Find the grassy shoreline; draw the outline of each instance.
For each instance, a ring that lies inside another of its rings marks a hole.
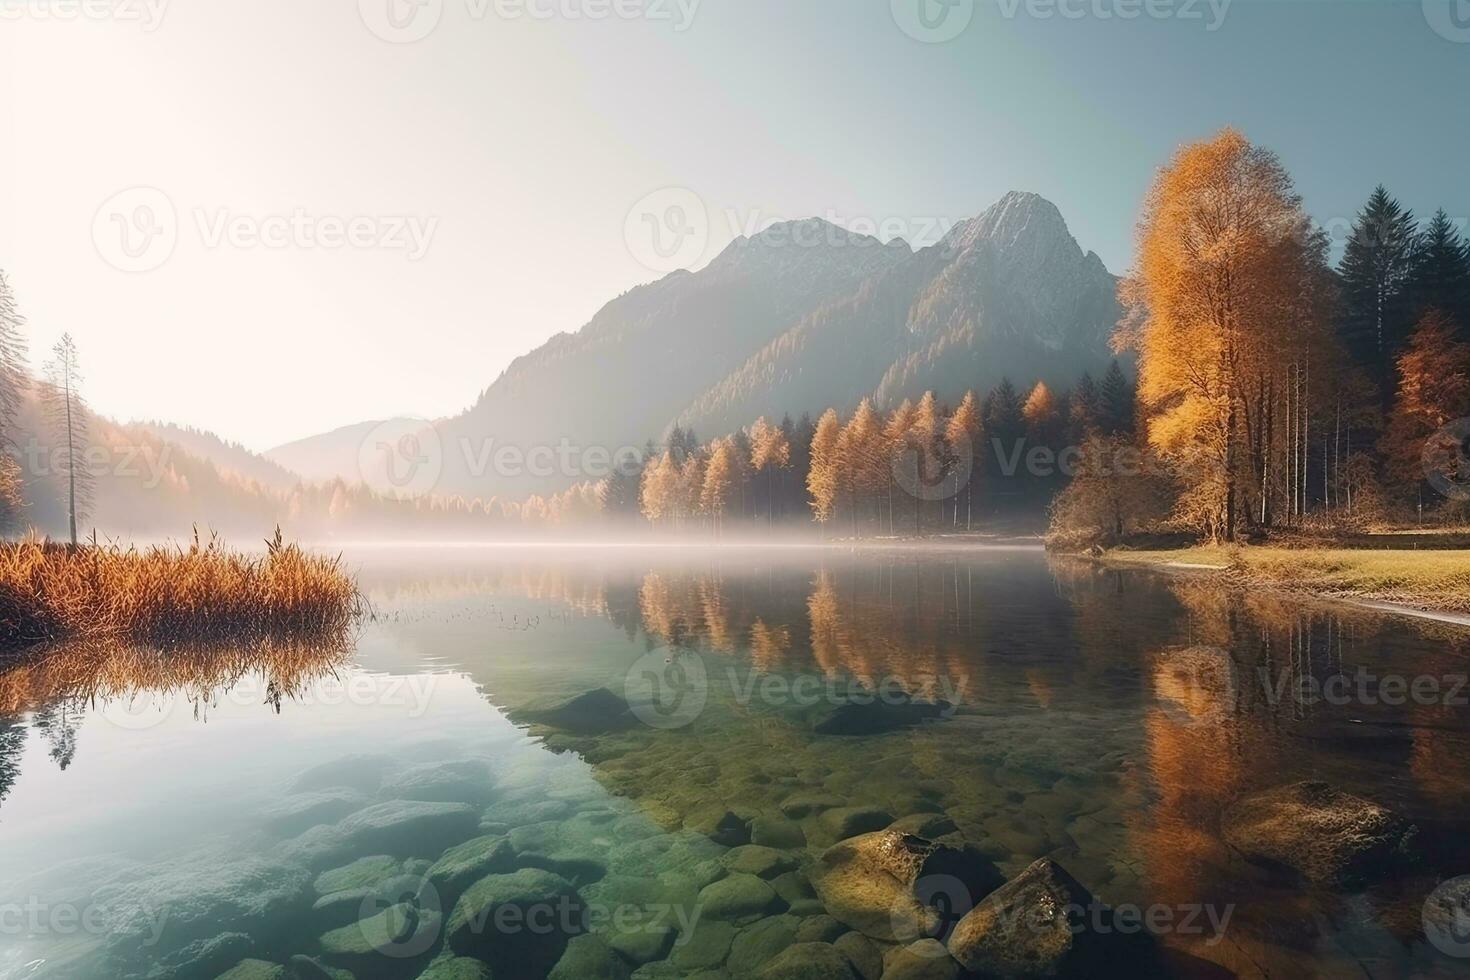
[[[1440,550],[1348,549],[1335,547],[1287,547],[1248,545],[1235,547],[1199,546],[1170,550],[1139,550],[1115,549],[1104,552],[1099,560],[1117,566],[1148,567],[1226,579],[1233,584],[1318,598],[1384,604],[1422,611],[1462,614],[1470,613],[1470,550]]]

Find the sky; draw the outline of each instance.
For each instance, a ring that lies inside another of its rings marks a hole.
[[[0,0],[0,262],[27,317],[36,366],[64,331],[78,341],[93,407],[118,419],[161,419],[206,428],[258,450],[366,418],[449,415],[467,408],[512,360],[559,332],[579,329],[605,301],[678,265],[703,266],[735,235],[805,215],[923,245],[1012,190],[1035,191],[1057,204],[1078,241],[1119,274],[1128,268],[1138,206],[1153,173],[1179,145],[1231,124],[1282,156],[1311,214],[1338,235],[1379,181],[1421,214],[1441,206],[1465,228],[1470,208],[1470,0],[775,0]]]

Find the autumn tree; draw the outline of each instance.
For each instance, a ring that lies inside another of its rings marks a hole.
[[[900,481],[918,481],[918,458],[910,449],[915,412],[913,403],[905,398],[889,414],[883,425],[870,465],[874,466],[885,490],[889,529],[892,534],[894,527],[894,503],[895,489],[900,487]],[[915,486],[914,482],[908,482],[908,486]]]
[[[810,443],[810,462],[807,475],[807,487],[815,519],[822,524],[826,524],[833,518],[840,489],[839,468],[839,445],[843,428],[835,410],[829,408],[818,418]]]
[[[1278,403],[1281,365],[1301,359],[1305,369],[1311,346],[1320,343],[1324,327],[1325,240],[1314,232],[1277,157],[1228,128],[1214,138],[1182,148],[1156,178],[1143,207],[1136,265],[1120,294],[1131,311],[1122,340],[1137,348],[1140,358],[1140,399],[1144,407],[1147,444],[1189,475],[1187,516],[1212,535],[1233,540],[1257,470],[1263,499],[1270,494],[1272,449],[1279,440],[1275,434],[1262,438],[1272,406]]]
[[[653,524],[657,524],[671,516],[674,494],[678,479],[677,468],[671,452],[664,452],[654,465],[646,466],[643,471],[640,493],[640,509],[643,516]]]
[[[768,524],[774,524],[776,484],[781,473],[791,464],[791,449],[788,432],[789,418],[783,426],[771,426],[764,417],[760,417],[751,427],[749,436],[751,447],[750,465],[755,474],[767,484]]]
[[[1382,445],[1390,477],[1403,486],[1418,486],[1426,475],[1425,441],[1452,421],[1470,415],[1470,345],[1455,340],[1453,325],[1445,313],[1435,310],[1424,315],[1413,333],[1408,346],[1397,362],[1398,383],[1395,401]],[[1428,461],[1441,472],[1456,472],[1455,455],[1462,449],[1457,442],[1441,450],[1446,459]]]
[[[1043,381],[1037,381],[1025,400],[1022,409],[1022,415],[1033,438],[1044,441],[1050,437],[1053,426],[1058,418],[1058,409],[1056,399],[1051,390]]]
[[[1140,449],[1125,435],[1093,433],[1081,444],[1071,482],[1057,495],[1050,509],[1050,540],[1065,547],[1077,547],[1107,541],[1115,543],[1131,532],[1145,529],[1167,517],[1173,501],[1172,487],[1165,466],[1145,448]]]
[[[883,427],[870,399],[864,398],[842,429],[836,448],[837,470],[840,494],[848,499],[851,510],[851,519],[854,533],[856,533],[859,501],[864,494],[875,495],[888,485],[891,476]]]
[[[70,540],[74,548],[78,542],[77,526],[90,510],[94,486],[91,474],[86,465],[88,421],[88,412],[80,390],[82,379],[77,348],[70,334],[66,332],[54,347],[53,358],[47,367],[46,403],[58,444],[56,454],[66,482],[66,495]]]
[[[980,416],[974,392],[967,390],[961,401],[946,423],[944,434],[946,468],[951,481],[951,497],[954,503],[953,526],[958,527],[959,505],[959,481],[963,480],[965,494],[966,530],[972,530],[974,470],[974,455],[981,436]]]
[[[731,439],[720,439],[713,444],[707,461],[703,469],[703,478],[700,493],[700,510],[710,517],[715,533],[719,534],[732,492],[735,463],[734,458],[735,450]]]

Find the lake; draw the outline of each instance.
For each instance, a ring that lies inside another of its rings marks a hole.
[[[829,848],[891,826],[947,844],[1000,883],[1048,856],[1109,910],[1104,944],[1172,976],[1456,976],[1470,966],[1465,918],[1426,919],[1426,902],[1467,894],[1453,879],[1470,873],[1469,630],[1268,594],[1233,595],[1181,579],[1054,559],[1031,547],[972,550],[462,548],[348,551],[376,612],[349,650],[282,649],[218,654],[62,651],[0,677],[0,978],[479,977],[563,976],[736,977],[785,966],[780,976],[879,976],[954,976],[952,962],[892,951],[881,907],[870,925],[851,930],[864,876],[844,880]],[[1318,840],[1239,842],[1237,802],[1308,780],[1383,806],[1414,827],[1406,846],[1349,881],[1317,876]],[[979,897],[938,878],[924,883],[942,938]],[[473,910],[546,911],[545,920],[473,922]],[[1104,951],[1084,964],[1089,975],[1138,975]]]

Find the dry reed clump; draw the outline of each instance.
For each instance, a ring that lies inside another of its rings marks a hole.
[[[340,559],[310,554],[293,544],[284,544],[278,527],[265,555],[249,555],[229,550],[214,536],[202,545],[196,533],[190,547],[151,547],[146,550],[96,544],[75,548],[34,538],[0,544],[0,651],[56,640],[93,639],[164,647],[225,645],[283,638],[331,640],[346,634],[364,606],[354,580],[342,569]]]

